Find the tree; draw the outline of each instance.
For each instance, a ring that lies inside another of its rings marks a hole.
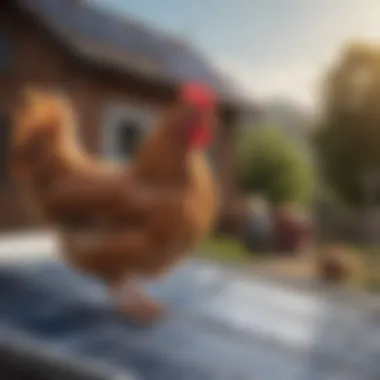
[[[363,44],[352,44],[342,51],[341,56],[328,72],[324,84],[324,91],[322,101],[321,127],[317,132],[315,140],[320,159],[322,173],[324,177],[338,195],[348,204],[352,206],[362,206],[365,201],[364,186],[364,176],[368,173],[380,173],[380,47]],[[380,192],[376,197],[380,199]]]
[[[273,203],[290,202],[308,204],[312,201],[314,194],[314,173],[309,158],[306,154],[298,145],[285,135],[283,131],[277,128],[263,125],[265,126],[255,126],[255,130],[245,133],[239,147],[239,181],[242,188],[247,192],[260,193],[266,195]]]

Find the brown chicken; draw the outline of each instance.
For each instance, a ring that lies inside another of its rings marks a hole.
[[[162,314],[164,308],[139,290],[138,280],[143,277],[161,275],[193,250],[213,226],[218,210],[218,194],[213,177],[204,154],[214,129],[216,105],[212,92],[195,83],[183,88],[178,98],[143,142],[133,162],[111,165],[87,154],[78,145],[75,134],[75,115],[69,103],[61,96],[41,89],[28,90],[14,113],[14,135],[12,141],[11,165],[22,186],[27,189],[38,210],[47,221],[55,226],[60,233],[64,256],[71,265],[83,271],[100,277],[107,281],[115,295],[122,311],[141,322],[151,322]]]

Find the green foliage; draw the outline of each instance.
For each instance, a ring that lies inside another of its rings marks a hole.
[[[227,262],[244,263],[248,261],[253,255],[248,255],[246,250],[238,240],[231,237],[218,236],[212,235],[204,242],[201,248],[202,257],[211,259],[215,259]]]
[[[310,164],[310,160],[304,151],[278,128],[267,126],[258,126],[249,133],[244,135],[239,148],[239,178],[240,186],[247,192],[252,192],[264,194],[274,203],[287,202],[295,202],[304,204],[308,204],[313,200],[315,182],[314,173]]]
[[[369,171],[380,174],[380,52],[380,48],[371,45],[359,44],[353,44],[343,51],[340,58],[329,71],[325,81],[323,103],[322,125],[315,137],[315,145],[319,154],[322,169],[325,178],[335,191],[350,206],[361,206],[365,198],[363,176]]]

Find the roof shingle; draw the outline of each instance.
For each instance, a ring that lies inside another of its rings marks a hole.
[[[243,107],[253,105],[253,102],[245,97],[242,91],[237,88],[234,83],[222,74],[216,71],[211,62],[190,44],[138,23],[125,17],[118,17],[89,5],[85,2],[62,0],[18,0],[29,11],[36,15],[50,28],[59,34],[75,52],[91,60],[115,67],[121,70],[163,80],[169,83],[178,84],[191,80],[201,81],[213,87],[227,103],[231,103]]]

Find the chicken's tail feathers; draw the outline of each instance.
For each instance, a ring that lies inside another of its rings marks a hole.
[[[54,149],[54,145],[59,141],[66,140],[74,131],[75,122],[73,109],[68,100],[65,96],[57,92],[38,87],[28,86],[23,89],[20,95],[19,101],[15,107],[12,116],[12,135],[10,141],[11,148],[10,167],[13,172],[22,171],[22,167],[29,167],[33,158],[38,150],[47,148]],[[70,132],[70,126],[72,126],[72,130]]]
[[[17,105],[13,114],[14,132],[13,139],[14,143],[21,143],[30,138],[33,134],[40,133],[56,134],[62,135],[66,130],[74,121],[74,115],[71,104],[64,95],[54,91],[50,91],[43,88],[29,86],[24,88],[20,97],[20,101]]]

